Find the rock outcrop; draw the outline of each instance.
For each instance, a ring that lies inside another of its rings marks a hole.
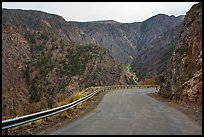
[[[165,96],[176,100],[180,100],[187,103],[194,103],[198,104],[202,107],[202,3],[198,3],[198,4],[193,5],[191,9],[187,13],[184,20],[184,29],[181,34],[179,42],[178,42],[175,50],[167,67],[167,72],[163,75],[161,89],[160,95]]]

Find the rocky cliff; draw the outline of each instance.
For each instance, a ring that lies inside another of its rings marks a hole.
[[[180,100],[187,103],[195,103],[201,106],[202,106],[202,3],[198,3],[198,4],[193,5],[191,9],[187,13],[184,20],[184,29],[181,34],[175,50],[174,51],[170,61],[167,67],[167,71],[166,72],[163,76],[161,88],[161,95],[167,97],[177,100]]]
[[[141,27],[141,31],[142,33],[139,39],[138,46],[138,52],[136,56],[135,56],[131,65],[132,70],[136,72],[140,78],[149,77],[154,77],[164,72],[167,64],[171,57],[173,53],[173,51],[176,46],[176,42],[178,41],[180,33],[183,27],[183,16],[179,16],[177,17],[160,14],[158,15],[153,17],[143,22]]]

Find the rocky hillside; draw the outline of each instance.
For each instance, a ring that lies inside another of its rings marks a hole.
[[[2,9],[2,20],[6,23],[11,23],[17,27],[22,27],[22,29],[29,28],[35,30],[41,30],[45,28],[53,32],[57,33],[61,36],[65,37],[68,41],[72,41],[81,44],[86,44],[93,43],[109,50],[111,54],[119,63],[124,64],[131,64],[131,70],[137,73],[140,78],[145,77],[149,77],[154,76],[164,71],[164,69],[175,47],[175,44],[183,27],[183,16],[178,16],[178,17],[161,14],[156,15],[142,22],[126,23],[122,23],[111,20],[98,21],[86,22],[73,22],[67,21],[60,16],[54,15],[39,11],[26,10],[12,10]]]
[[[175,50],[174,49],[173,55],[171,58],[171,60],[168,65],[166,73],[163,75],[161,91],[161,95],[167,97],[177,100],[180,100],[187,103],[194,103],[200,105],[198,106],[202,106],[202,3],[198,3],[198,4],[193,5],[191,9],[187,13],[184,20],[184,29],[181,34]]]
[[[128,84],[129,78],[126,76],[122,66],[118,64],[116,60],[110,55],[109,51],[94,44],[79,44],[69,41],[66,36],[62,36],[61,34],[43,26],[46,24],[40,22],[35,24],[32,22],[30,26],[19,19],[14,20],[11,15],[3,14],[2,29],[2,81],[3,85],[2,100],[2,112],[3,118],[8,117],[14,117],[53,107],[51,106],[58,101],[58,97],[62,95],[65,98],[82,89],[92,86],[117,85],[120,84]]]
[[[132,70],[136,72],[140,78],[147,77],[154,77],[164,72],[167,64],[171,57],[173,53],[173,51],[179,38],[180,33],[183,28],[183,22],[182,20],[183,16],[173,17],[175,16],[169,16],[160,14],[158,15],[153,17],[143,22],[141,28],[142,34],[140,38],[139,39],[140,44],[138,47],[138,54],[135,56],[131,65]]]
[[[94,43],[96,43],[101,46],[109,50],[115,59],[116,58],[121,64],[131,64],[131,70],[137,73],[140,78],[145,77],[155,76],[159,74],[164,71],[167,63],[172,55],[177,40],[178,40],[180,32],[183,28],[183,16],[177,16],[179,17],[172,16],[168,16],[163,14],[159,14],[152,17],[142,22],[126,23],[122,23],[110,21],[104,22],[106,21],[96,22],[68,22],[73,26],[79,28],[83,34],[92,37]],[[154,60],[151,59],[154,58]]]

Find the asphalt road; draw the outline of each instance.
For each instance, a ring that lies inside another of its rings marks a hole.
[[[107,93],[97,107],[97,108],[92,111],[85,116],[73,122],[68,125],[50,133],[50,134],[71,135],[175,135],[180,134],[189,135],[202,134],[202,127],[198,125],[191,120],[187,116],[173,108],[146,95],[146,93],[154,92],[153,88],[146,88],[142,89],[115,90]]]

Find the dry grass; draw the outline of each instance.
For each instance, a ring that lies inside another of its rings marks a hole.
[[[32,134],[32,130],[40,126],[47,125],[49,124],[48,121],[52,123],[54,121],[56,121],[56,119],[61,119],[65,118],[68,119],[72,119],[72,118],[77,116],[78,111],[82,110],[82,109],[86,108],[86,107],[88,103],[86,102],[85,102],[78,104],[79,105],[73,107],[68,110],[55,115],[48,117],[50,118],[45,118],[37,120],[36,121],[25,124],[24,124],[20,126],[15,127],[8,130],[8,134]],[[75,94],[67,98],[63,98],[63,96],[59,95],[58,96],[58,102],[54,104],[54,107],[58,107],[72,102],[85,96],[89,94],[95,90],[97,88],[95,87],[90,87],[80,91],[76,92]],[[5,133],[5,131],[2,131],[2,135],[6,134]]]

